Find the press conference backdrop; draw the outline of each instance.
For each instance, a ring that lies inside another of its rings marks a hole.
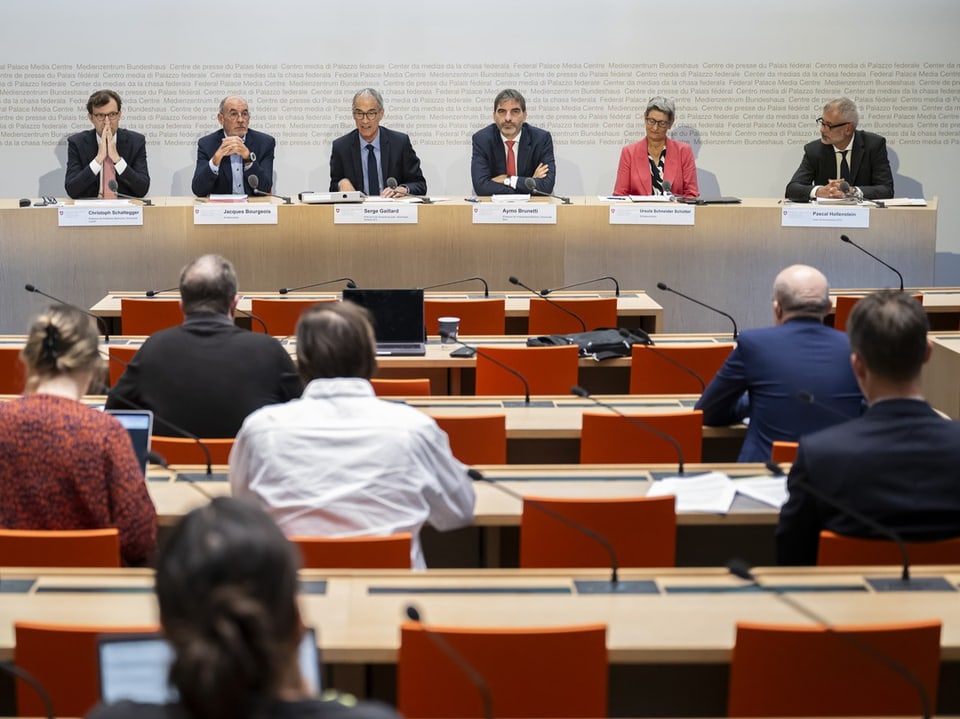
[[[527,96],[529,122],[553,131],[558,165],[557,192],[572,196],[610,193],[621,146],[643,137],[643,110],[649,97],[661,93],[677,100],[677,116],[673,136],[691,143],[697,156],[701,193],[778,197],[800,159],[802,144],[818,137],[815,121],[825,100],[844,93],[859,102],[862,127],[887,136],[898,196],[941,196],[938,252],[960,253],[960,210],[953,200],[960,157],[960,4],[953,0],[877,1],[864,6],[842,6],[831,0],[809,0],[801,5],[763,0],[691,0],[679,5],[653,5],[626,0],[527,2],[504,7],[460,0],[427,0],[365,11],[350,3],[240,0],[229,5],[171,0],[155,3],[129,3],[104,14],[83,3],[6,1],[0,33],[0,121],[3,151],[0,196],[63,195],[67,135],[90,126],[83,106],[92,89],[115,88],[123,97],[123,125],[147,135],[152,195],[189,195],[198,137],[216,128],[216,105],[224,95],[240,93],[250,101],[253,127],[277,136],[276,191],[289,194],[328,186],[330,141],[353,127],[349,101],[358,87],[377,87],[385,97],[384,125],[410,133],[433,194],[461,197],[469,192],[470,133],[491,121],[493,96],[505,86],[519,89]],[[948,255],[941,254],[937,282],[960,284],[960,269],[953,277]]]

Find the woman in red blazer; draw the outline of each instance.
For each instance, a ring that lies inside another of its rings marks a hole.
[[[638,142],[624,147],[621,153],[613,196],[664,194],[662,181],[670,181],[670,192],[674,195],[695,197],[699,195],[694,156],[689,144],[667,138],[667,131],[672,127],[675,116],[675,107],[672,100],[659,96],[649,100],[645,113],[646,138]]]

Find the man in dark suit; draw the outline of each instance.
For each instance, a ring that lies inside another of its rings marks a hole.
[[[773,289],[774,327],[750,330],[741,333],[736,347],[697,402],[696,408],[704,411],[704,425],[729,426],[749,418],[749,425],[739,457],[740,462],[765,462],[770,460],[773,441],[797,441],[800,436],[860,415],[862,398],[849,362],[850,351],[847,336],[822,324],[830,307],[828,279],[812,266],[794,265],[783,270],[776,278]],[[797,394],[801,392],[809,393],[817,399],[814,405],[801,402]]]
[[[420,163],[408,135],[379,126],[384,114],[383,98],[377,90],[365,87],[354,95],[352,109],[356,129],[333,141],[330,163],[330,192],[359,190],[370,196],[398,197],[406,195],[426,195],[427,184],[421,170]],[[389,177],[397,181],[397,188],[390,188],[387,183]]]
[[[255,195],[248,179],[252,176],[258,177],[258,190],[269,193],[272,189],[274,156],[276,142],[273,137],[249,128],[250,116],[247,102],[241,97],[233,96],[222,99],[217,117],[222,129],[199,139],[196,168],[192,183],[194,195],[226,194]]]
[[[838,98],[827,103],[818,122],[822,139],[807,144],[799,167],[786,187],[785,197],[796,202],[805,202],[819,198],[838,199],[848,197],[870,200],[891,198],[894,194],[893,177],[886,148],[885,138],[876,134],[857,130],[859,115],[855,103],[847,98]],[[847,183],[850,189],[840,189],[843,182]]]
[[[505,89],[497,95],[494,102],[493,123],[475,133],[472,138],[471,176],[475,194],[485,196],[496,194],[529,194],[525,180],[533,177],[537,189],[545,193],[552,193],[556,178],[556,169],[552,137],[549,132],[526,123],[526,104],[523,95],[515,89]]]
[[[236,274],[231,263],[219,255],[205,255],[192,261],[182,269],[179,284],[184,321],[181,325],[157,332],[150,336],[135,355],[108,396],[106,407],[119,409],[146,408],[155,412],[155,432],[160,435],[183,436],[173,425],[203,438],[227,438],[235,436],[247,415],[265,405],[285,402],[300,395],[301,386],[297,371],[288,353],[274,337],[241,329],[234,324],[234,315],[238,299]]]
[[[960,423],[939,416],[921,396],[921,371],[932,350],[927,337],[929,326],[922,305],[914,298],[899,291],[885,290],[865,298],[855,305],[848,323],[853,371],[870,405],[864,416],[803,438],[787,481],[789,499],[782,509],[776,534],[778,563],[790,565],[816,564],[818,552],[818,537],[821,530],[862,537],[876,537],[872,529],[814,497],[808,486],[871,518],[908,541],[938,540],[960,535]]]
[[[68,159],[65,180],[65,190],[71,198],[95,198],[101,196],[116,197],[116,193],[105,187],[111,177],[106,177],[112,171],[103,172],[104,165],[111,162],[119,193],[141,198],[148,192],[150,183],[144,135],[119,127],[122,103],[120,96],[113,90],[98,90],[91,95],[87,103],[88,116],[94,128],[68,137]]]

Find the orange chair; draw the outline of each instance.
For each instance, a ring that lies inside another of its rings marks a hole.
[[[397,671],[397,708],[408,719],[435,717],[451,718],[489,716],[512,717],[607,717],[608,669],[605,625],[598,624],[563,627],[501,629],[429,626],[429,631],[438,633],[486,682],[492,707],[485,711],[481,693],[460,666],[446,654],[420,624],[407,622],[401,625],[401,639]]]
[[[396,379],[374,378],[370,381],[377,396],[386,396],[390,397],[401,396],[429,396],[431,392],[430,382],[429,378],[406,378]]]
[[[708,385],[731,352],[734,347],[725,344],[690,346],[683,347],[679,346],[658,345],[653,348],[635,344],[632,348],[629,393],[634,394],[701,394],[702,389],[697,379],[677,365],[688,368],[703,380],[704,386]],[[673,359],[677,364],[671,363],[666,357]]]
[[[97,650],[97,637],[103,634],[134,633],[141,634],[158,632],[158,626],[130,627],[60,625],[17,621],[14,625],[15,639],[14,664],[33,675],[44,687],[52,700],[56,716],[84,716],[100,699],[100,689]],[[30,685],[18,678],[16,689],[18,716],[47,716],[46,709],[40,697]]]
[[[253,319],[251,323],[252,331],[263,333],[267,331],[274,336],[289,336],[295,334],[297,321],[304,311],[319,303],[338,301],[334,299],[300,299],[284,297],[285,298],[252,298],[250,313],[262,320],[263,325]]]
[[[123,334],[128,335],[150,335],[157,331],[181,324],[184,321],[179,299],[159,298],[135,298],[121,297],[121,323]]]
[[[616,553],[620,567],[674,567],[676,558],[676,523],[675,498],[671,496],[654,497],[587,499],[528,497],[524,499],[520,533],[520,567],[525,568],[585,567],[610,567],[609,555],[599,543],[540,509],[545,508],[597,532],[610,542]]]
[[[888,658],[911,671],[924,687],[931,703],[931,715],[936,701],[940,660],[941,623],[937,621],[839,627],[772,625],[738,622],[731,664],[728,699],[728,717],[921,715],[921,701],[916,688],[905,678],[871,653]]]
[[[580,463],[673,463],[679,460],[676,448],[668,441],[618,415],[584,412],[582,419],[580,450]],[[702,435],[703,415],[701,410],[670,413],[635,414],[630,417],[661,431],[676,440],[680,444],[684,462],[689,463],[701,462],[702,456]]]
[[[155,436],[151,439],[151,450],[162,456],[170,464],[206,464],[206,455],[197,441],[183,437]],[[230,452],[234,443],[234,438],[202,438],[201,441],[206,445],[210,452],[212,464],[227,464]]]
[[[110,345],[108,348],[108,354],[111,359],[108,364],[109,383],[111,387],[115,386],[125,370],[126,366],[133,358],[139,348],[132,346],[118,346]]]
[[[772,445],[771,460],[775,463],[786,463],[791,464],[795,461],[799,445],[799,442],[783,441],[774,441]]]
[[[69,530],[34,530],[0,529],[0,566],[11,567],[121,567],[119,532],[117,528]]]
[[[433,417],[442,430],[448,435],[452,452],[456,458],[467,465],[484,464],[507,464],[506,419],[504,414],[464,416],[449,415]]]
[[[425,299],[424,306],[427,335],[438,335],[439,331],[438,317],[454,316],[460,318],[458,335],[505,335],[505,298],[482,298],[484,299],[453,300]]]
[[[365,568],[375,569],[390,568],[410,569],[411,565],[411,533],[401,533],[387,536],[329,537],[291,537],[290,541],[297,545],[302,555],[304,568],[316,569]]]
[[[476,359],[476,395],[523,395],[524,387],[519,378],[487,358],[492,357],[522,375],[529,382],[531,394],[557,394],[568,395],[572,386],[578,385],[578,347],[574,345],[554,347],[480,347]]]
[[[617,317],[617,297],[603,298],[574,299],[564,298],[553,299],[549,302],[545,299],[531,298],[529,308],[529,319],[528,332],[532,335],[540,335],[578,333],[584,331],[579,321],[574,317],[560,309],[556,305],[566,308],[582,319],[587,331],[603,328],[616,328],[618,324]]]
[[[25,369],[19,358],[23,346],[0,346],[0,394],[20,394],[24,391],[25,379]]]
[[[855,296],[837,295],[835,301],[834,323],[833,328],[842,331],[846,331],[847,323],[853,308],[863,296]],[[913,297],[923,304],[923,294],[914,294]]]
[[[868,539],[840,535],[823,529],[820,533],[818,549],[818,566],[899,565],[902,561],[902,556],[895,542],[879,539]],[[960,537],[942,540],[926,542],[908,542],[906,545],[911,565],[960,564]]]

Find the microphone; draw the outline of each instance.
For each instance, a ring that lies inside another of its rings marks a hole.
[[[117,180],[112,179],[108,181],[108,188],[117,195],[117,197],[124,199],[136,200],[142,202],[144,206],[153,206],[152,200],[148,198],[141,198],[119,192]]]
[[[900,286],[899,288],[901,292],[904,290],[904,283],[902,274],[895,268],[853,241],[847,236],[847,235],[843,234],[839,237],[843,242],[847,243],[855,247],[889,269],[896,273],[899,279]]]
[[[806,404],[820,408],[840,418],[844,421],[848,421],[855,418],[844,413],[824,403],[820,402],[809,392],[802,390],[796,393],[795,397],[800,401]]]
[[[263,319],[249,311],[243,310],[237,307],[235,311],[255,321],[262,327],[264,334],[270,335],[266,324]]]
[[[41,682],[33,674],[22,668],[10,663],[4,662],[0,664],[0,671],[5,672],[14,677],[20,679],[30,686],[37,694],[43,704],[47,719],[55,719],[55,713],[53,703],[49,694]]]
[[[646,341],[639,342],[656,355],[694,378],[700,386],[701,394],[705,391],[706,384],[703,378],[691,368],[680,362],[666,353],[653,347],[653,341],[646,332],[641,329],[627,330],[622,328],[618,331],[625,339],[629,339],[634,336],[639,337],[642,341],[645,337]]]
[[[278,289],[278,294],[287,294],[293,292],[317,287],[332,284],[343,281],[346,281],[346,286],[352,289],[358,287],[354,280],[348,277],[343,277],[296,287],[286,287]]]
[[[594,397],[582,387],[575,386],[570,389],[572,394],[582,398],[590,400],[599,406],[609,410],[633,424],[667,441],[675,450],[678,456],[678,474],[684,476],[684,458],[681,446],[674,438],[662,431],[634,417],[625,414],[615,407]]]
[[[153,297],[166,292],[171,292],[175,290],[179,290],[179,286],[169,288],[160,290],[149,290],[145,292],[145,297]]]
[[[103,318],[77,305],[66,302],[47,293],[41,290],[32,284],[27,283],[24,288],[29,292],[38,294],[62,305],[71,307],[90,317],[94,318],[99,326],[103,331],[104,339],[104,343],[108,344],[110,340],[109,333],[109,328]]]
[[[427,290],[454,285],[469,281],[478,281],[482,283],[484,287],[484,297],[489,297],[489,290],[487,281],[483,278],[478,276],[474,276],[447,282],[446,282],[425,286],[419,289]]]
[[[905,679],[913,688],[920,700],[924,719],[928,719],[931,715],[929,697],[923,684],[909,668],[850,633],[838,631],[836,626],[792,597],[787,592],[778,586],[762,584],[751,571],[751,566],[744,560],[735,557],[727,563],[727,568],[733,575],[750,583],[762,591],[771,591],[779,600],[804,617],[825,629],[863,654],[881,663]]]
[[[418,195],[407,192],[404,196],[409,197],[419,198],[422,204],[433,204],[431,198],[425,195]],[[396,179],[392,177],[388,177],[385,184],[392,190],[396,191],[398,184]]]
[[[567,205],[571,204],[570,198],[542,191],[537,188],[535,178],[529,177],[525,179],[524,185],[529,192],[534,195],[543,196],[561,200],[562,204]]]
[[[669,200],[673,201],[673,196],[671,192],[672,188],[672,182],[664,178],[662,182],[663,191],[663,195]]]
[[[252,174],[247,177],[248,182],[255,195],[269,197],[276,197],[283,200],[283,204],[292,204],[292,200],[290,197],[284,196],[269,192],[262,191],[258,189],[259,183],[259,176]]]
[[[151,450],[147,454],[148,463],[159,466],[165,469],[169,469],[168,462],[164,456]],[[187,474],[178,475],[186,480],[188,484],[207,499],[212,501],[215,496],[206,491],[203,487],[196,483],[194,479]]]
[[[453,661],[474,685],[480,694],[483,705],[485,719],[493,719],[494,715],[490,690],[484,678],[447,640],[443,635],[430,629],[423,621],[420,611],[413,605],[408,605],[405,609],[406,616],[412,621],[418,623],[425,634],[445,655]]]
[[[587,331],[586,325],[583,319],[578,314],[549,298],[543,297],[537,292],[530,287],[524,284],[516,276],[509,276],[509,283],[519,286],[533,294],[535,296],[542,299],[563,312],[577,320],[581,327],[583,332]]]
[[[657,282],[658,289],[676,294],[684,298],[723,316],[729,319],[733,325],[733,339],[737,339],[738,335],[738,329],[735,319],[729,314],[721,310],[680,292],[668,286],[662,282]]]
[[[541,296],[545,296],[553,292],[564,290],[585,285],[604,280],[610,280],[614,283],[615,289],[615,296],[620,297],[620,287],[618,282],[614,276],[604,276],[602,277],[596,278],[559,287],[546,289],[542,289],[539,293]]]
[[[481,357],[504,369],[518,378],[524,386],[525,401],[525,405],[530,405],[530,388],[529,383],[525,377],[520,372],[477,348],[464,342],[457,337],[441,330],[440,334],[442,339],[446,339],[462,346],[472,351],[474,355]]]

